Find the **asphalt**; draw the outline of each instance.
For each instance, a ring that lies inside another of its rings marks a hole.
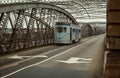
[[[3,78],[102,78],[103,76],[103,71],[104,53],[104,35],[98,35],[100,36],[96,36],[82,40],[81,42],[70,45],[53,45],[36,49],[30,50],[26,52],[23,52],[10,55],[2,57],[0,60],[1,61],[3,62],[0,68],[0,77]],[[43,57],[39,58],[26,58],[19,60],[21,59],[10,59],[6,57],[12,56],[14,55],[31,56],[40,55],[44,55],[48,56],[44,58]],[[4,60],[6,60],[7,59],[6,63]]]

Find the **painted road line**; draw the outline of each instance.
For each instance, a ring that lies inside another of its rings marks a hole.
[[[59,62],[68,64],[72,64],[85,63],[91,63],[89,62],[93,59],[81,58],[76,57],[73,57],[69,58],[69,59],[65,61],[60,60],[56,60],[54,61]]]
[[[47,56],[43,55],[30,56],[25,56],[13,55],[15,56],[11,56],[7,58],[14,59],[20,59],[21,60],[25,58],[39,58],[37,57],[41,58],[42,57],[47,58]]]
[[[19,62],[7,65],[1,67],[0,69],[4,69],[9,67],[17,65],[22,62],[28,61],[33,59],[35,58],[28,58],[30,59],[25,59]],[[59,48],[45,52],[46,53],[42,53],[42,55],[46,55],[53,52],[57,51],[64,48],[65,47],[61,47]],[[21,58],[16,58],[19,60],[21,60]],[[36,55],[33,57],[38,57],[39,55],[38,56]],[[11,57],[10,55],[9,57]],[[6,58],[8,58],[7,56]],[[15,56],[15,55],[14,54],[14,56]],[[13,57],[13,59],[14,59],[14,58]]]

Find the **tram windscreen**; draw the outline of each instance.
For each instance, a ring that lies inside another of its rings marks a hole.
[[[67,28],[65,27],[56,27],[57,32],[61,33],[62,32],[66,33],[67,32]]]
[[[62,27],[57,27],[56,29],[58,30],[56,31],[60,33],[63,32]]]
[[[65,26],[64,28],[64,32],[66,33],[67,32],[67,28]]]

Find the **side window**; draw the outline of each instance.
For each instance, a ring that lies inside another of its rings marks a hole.
[[[75,29],[73,29],[73,34],[75,31]]]
[[[64,28],[64,32],[67,32],[67,28],[65,26]]]

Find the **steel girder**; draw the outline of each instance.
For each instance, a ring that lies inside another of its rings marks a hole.
[[[106,17],[106,4],[105,6],[106,0],[65,0],[63,1],[47,1],[53,3],[54,3],[54,4],[63,8],[70,12],[75,18],[79,23],[79,21],[77,20],[84,19],[97,19],[95,18],[100,19],[98,18],[102,19],[101,18],[105,19]]]
[[[4,4],[0,6],[0,13],[11,11],[22,9],[33,8],[41,8],[52,9],[62,13],[69,17],[73,22],[74,24],[78,24],[74,17],[68,12],[62,8],[59,7],[49,3],[43,2],[38,3],[40,2],[30,2],[28,3],[14,3],[8,4]]]
[[[62,1],[51,2],[49,3],[53,3],[53,4],[61,7],[67,10],[69,9],[74,12],[69,12],[72,13],[77,13],[75,12],[77,11],[81,11],[80,13],[80,15],[83,10],[84,13],[88,14],[88,17],[90,17],[88,12],[87,12],[86,8],[82,3],[70,0],[71,1],[66,1],[60,2]],[[75,11],[73,10],[77,10]],[[77,5],[77,6],[76,7],[76,5]]]
[[[44,45],[52,44],[54,40],[53,30],[55,22],[60,21],[68,22],[72,24],[78,24],[75,20],[68,12],[61,8],[57,7],[54,5],[46,3],[15,3],[13,4],[5,4],[0,6],[0,53],[11,52],[13,52],[17,50],[30,48],[32,47],[36,47]]]

